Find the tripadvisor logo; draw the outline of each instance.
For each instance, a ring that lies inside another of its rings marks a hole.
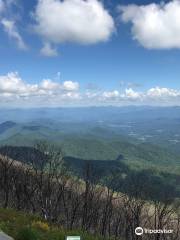
[[[137,235],[141,235],[145,232],[144,231],[142,227],[137,227],[135,230],[135,234]]]
[[[144,229],[141,227],[137,227],[135,230],[135,234],[141,236],[139,235],[148,234],[159,234],[157,233],[166,234],[172,234],[173,232],[173,230],[171,229],[148,229],[144,228]]]

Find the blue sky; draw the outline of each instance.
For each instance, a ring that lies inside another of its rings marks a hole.
[[[162,2],[145,0],[117,1],[106,0],[102,2],[95,0],[66,0],[62,1],[56,0],[35,0],[31,1],[15,0],[0,0],[0,94],[1,106],[28,106],[104,105],[140,105],[144,104],[155,105],[179,105],[180,95],[180,22],[178,18],[180,14],[180,0]]]

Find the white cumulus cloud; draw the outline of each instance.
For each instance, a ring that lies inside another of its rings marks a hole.
[[[163,49],[176,48],[180,48],[180,0],[174,0],[166,3],[162,2],[158,4],[159,3],[154,3],[146,5],[138,5],[132,4],[125,6],[119,6],[118,8],[121,14],[121,18],[125,23],[130,22],[132,25],[131,31],[134,39],[138,41],[140,44],[146,48],[153,49]]]
[[[50,101],[51,102],[60,104],[61,102],[69,99],[70,100],[75,100],[80,98],[79,91],[78,93],[79,85],[77,82],[68,81],[62,82],[56,82],[50,79],[45,79],[43,80],[39,83],[35,84],[31,84],[24,81],[22,79],[17,72],[12,72],[5,75],[1,75],[0,78],[0,99],[3,103],[6,99],[6,101],[11,103],[14,98],[14,103],[15,105],[17,100],[21,102],[24,99],[30,101],[26,104],[32,103],[32,105],[36,105],[37,101],[42,103],[43,104],[48,105]]]
[[[79,83],[78,82],[66,81],[63,83],[63,89],[67,91],[77,91],[79,88]]]
[[[91,44],[99,42],[108,40],[114,30],[114,23],[113,19],[100,1],[96,0],[62,0],[64,1],[56,0],[39,0],[33,15],[36,23],[34,27],[35,31],[40,35],[47,41],[57,44],[64,42],[74,42],[82,44]]]
[[[129,89],[125,89],[125,95],[124,96],[131,99],[137,99],[141,97],[141,94],[135,91],[131,88],[127,88]]]
[[[124,89],[124,91],[120,92],[117,90],[103,92],[96,94],[89,94],[86,96],[94,100],[101,102],[101,104],[106,103],[118,105],[136,104],[141,105],[179,105],[180,103],[180,90],[172,89],[170,88],[160,87],[156,86],[158,87],[151,88],[147,90],[142,92],[138,91],[136,91],[131,88]]]
[[[0,76],[0,94],[6,94],[13,95],[29,94],[33,93],[38,91],[38,85],[36,84],[28,84],[23,81],[19,76],[17,72],[11,72],[6,75]]]
[[[165,98],[170,97],[179,97],[180,95],[180,91],[173,89],[166,88],[154,87],[156,88],[152,88],[147,91],[147,96],[150,97],[160,98],[165,97]]]
[[[119,98],[119,92],[116,90],[112,91],[107,91],[103,92],[102,96],[106,99],[114,99],[112,98],[116,99],[118,96]]]
[[[45,90],[56,90],[61,88],[61,85],[59,83],[55,82],[50,79],[46,79],[44,80],[40,83],[40,87]]]

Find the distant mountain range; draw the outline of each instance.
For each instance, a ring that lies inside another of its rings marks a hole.
[[[108,121],[112,122],[121,121],[132,121],[136,120],[137,121],[157,119],[180,119],[180,107],[163,107],[141,106],[134,106],[116,107],[110,106],[108,107],[96,107],[62,108],[40,108],[18,109],[1,109],[0,122],[9,121],[9,120],[17,122],[22,122],[45,119],[48,120],[53,120],[64,122],[87,122]]]
[[[145,168],[152,167],[160,167],[172,172],[178,172],[180,168],[180,107],[151,107],[147,106],[139,107],[129,106],[131,107],[100,107],[78,108],[53,108],[25,109],[1,109],[0,122],[0,145],[29,146],[33,146],[36,141],[43,140],[47,140],[61,147],[64,155],[89,160],[113,160],[117,159],[119,155],[123,155],[123,161],[127,163],[132,167],[141,167]]]

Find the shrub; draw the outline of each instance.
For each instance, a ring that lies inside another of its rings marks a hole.
[[[5,222],[0,222],[0,233],[2,231],[6,231],[7,230],[7,226],[6,226]]]
[[[26,227],[21,229],[20,229],[15,239],[18,240],[38,240],[38,235],[36,231],[30,228]]]
[[[32,223],[32,227],[35,228],[45,231],[48,231],[50,228],[48,224],[49,223],[47,223],[40,221],[33,221]]]

